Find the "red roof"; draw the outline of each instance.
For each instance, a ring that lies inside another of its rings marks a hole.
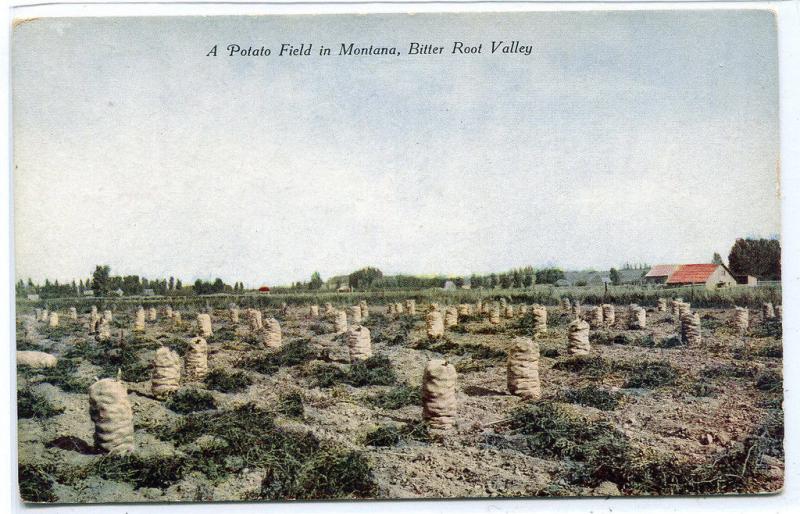
[[[680,265],[676,271],[667,279],[667,284],[705,283],[711,275],[716,271],[719,266],[718,264],[688,264],[684,265]]]
[[[270,291],[270,288],[266,286],[263,286],[258,289],[261,292],[266,292]]]
[[[678,267],[678,265],[670,265],[662,264],[660,265],[654,265],[645,276],[644,278],[663,277],[669,277]]]

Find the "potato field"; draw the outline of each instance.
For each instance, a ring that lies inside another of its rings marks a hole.
[[[766,301],[745,307],[649,294],[637,304],[588,302],[566,297],[544,304],[488,293],[467,303],[458,297],[374,298],[352,293],[317,303],[301,297],[251,306],[237,298],[216,298],[212,304],[104,302],[17,304],[17,397],[20,493],[25,501],[70,503],[109,502],[644,495],[758,493],[779,491],[784,482],[781,306]]]

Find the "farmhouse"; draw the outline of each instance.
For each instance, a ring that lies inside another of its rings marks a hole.
[[[669,277],[665,283],[669,286],[696,285],[703,285],[708,288],[736,285],[736,280],[724,266],[717,264],[685,264],[678,267]]]
[[[654,265],[643,278],[645,284],[665,284],[669,278],[677,269],[680,265],[668,264]]]

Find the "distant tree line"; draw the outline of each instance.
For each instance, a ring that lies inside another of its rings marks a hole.
[[[61,284],[56,280],[52,282],[46,278],[44,284],[36,284],[29,278],[25,283],[21,278],[17,283],[15,288],[17,297],[25,297],[31,294],[37,294],[41,298],[77,297],[84,296],[85,291],[92,291],[95,296],[110,296],[121,292],[123,296],[136,296],[144,294],[146,290],[151,290],[154,295],[178,295],[201,294],[230,293],[242,293],[245,289],[242,282],[235,282],[233,286],[227,284],[218,278],[213,281],[207,282],[199,279],[191,286],[184,286],[181,280],[174,277],[150,279],[136,275],[112,276],[110,267],[106,265],[97,265],[90,278],[69,283]]]
[[[294,282],[288,287],[272,288],[276,290],[304,290],[337,289],[344,286],[357,290],[412,289],[443,288],[449,280],[458,288],[468,285],[473,289],[496,289],[528,288],[536,284],[555,284],[566,276],[560,268],[549,267],[536,270],[530,265],[501,273],[475,274],[468,276],[418,276],[401,274],[388,276],[376,267],[365,267],[346,275],[336,276],[324,281],[318,271],[313,272],[308,282]],[[31,294],[37,294],[42,298],[81,296],[88,290],[92,290],[95,296],[109,296],[120,291],[126,296],[142,295],[148,289],[157,295],[243,293],[245,288],[242,282],[237,281],[231,286],[219,278],[209,282],[197,279],[192,286],[185,287],[180,280],[173,277],[150,279],[136,275],[112,276],[108,265],[97,265],[90,278],[63,283],[46,279],[43,284],[36,284],[29,278],[26,282],[20,279],[15,286],[17,296],[22,297]],[[728,267],[734,275],[752,275],[761,280],[781,280],[781,247],[778,238],[743,238],[736,240],[728,256]],[[612,284],[621,284],[621,275],[617,269],[611,268],[609,279]],[[648,265],[625,263],[621,270],[646,269]],[[712,262],[722,264],[722,257],[715,252]]]
[[[324,282],[319,273],[315,271],[308,282],[293,282],[288,288],[292,290],[315,290],[322,289],[335,290],[343,286],[358,290],[411,289],[443,288],[447,282],[452,282],[458,288],[464,287],[489,289],[502,288],[527,288],[537,284],[554,284],[559,280],[564,278],[564,272],[560,269],[551,267],[535,270],[531,265],[502,273],[480,274],[473,274],[469,276],[419,276],[402,274],[394,275],[385,275],[380,269],[373,267],[366,267],[345,275],[334,276]]]

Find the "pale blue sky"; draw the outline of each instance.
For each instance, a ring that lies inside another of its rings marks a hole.
[[[250,285],[304,280],[316,269],[325,277],[373,264],[388,272],[465,274],[552,263],[568,268],[606,268],[627,262],[707,262],[715,250],[725,255],[736,237],[779,233],[776,23],[768,11],[646,12],[373,15],[106,19],[40,19],[17,26],[13,41],[16,265],[19,277],[71,279],[86,276],[97,263],[110,264],[114,273],[241,280]],[[337,49],[341,42],[398,47],[404,55],[410,41],[441,44],[447,53],[455,40],[485,44],[500,39],[534,46],[532,55],[337,57],[225,57],[221,48],[230,43],[278,49],[282,42],[322,44]],[[214,44],[221,45],[218,58],[204,56]]]

